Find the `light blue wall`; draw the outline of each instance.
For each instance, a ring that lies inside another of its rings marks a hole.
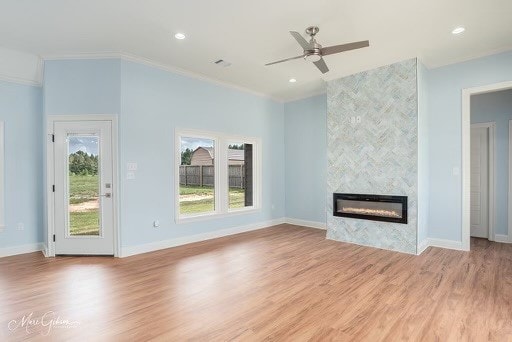
[[[512,120],[512,89],[496,92],[472,96],[471,101],[471,123],[496,122],[496,154],[495,159],[496,167],[495,171],[496,177],[496,217],[495,234],[508,235],[508,190],[509,154],[508,150],[509,146],[509,120]]]
[[[121,116],[121,189],[122,197],[121,212],[122,244],[127,246],[179,237],[249,224],[284,217],[284,125],[283,104],[270,100],[131,62],[122,61]],[[217,131],[231,134],[261,137],[263,152],[263,195],[261,212],[199,222],[178,225],[174,223],[174,132],[176,127],[181,128]],[[139,164],[135,180],[125,180],[126,162],[135,162]],[[157,218],[161,224],[160,228],[153,228],[152,223]]]
[[[421,212],[428,211],[428,217],[424,219],[428,229],[428,237],[433,238],[461,241],[461,224],[462,180],[460,175],[451,175],[454,166],[461,170],[461,115],[462,89],[512,80],[512,51],[429,70],[420,67],[418,72],[419,82],[419,163],[421,181],[419,185],[419,200],[427,198],[426,208],[419,208],[421,221]],[[290,157],[289,136],[293,137],[293,129],[288,127],[295,124],[300,127],[302,123],[289,120],[291,110],[299,101],[285,104],[286,119],[285,132],[287,139],[286,171],[290,169],[294,163],[301,164]],[[312,214],[302,215],[303,210],[309,211],[307,206],[299,210],[291,186],[287,186],[286,198],[287,216],[292,217],[296,215],[311,220],[316,216]],[[324,103],[314,101],[309,104],[317,107],[307,109],[312,113],[326,111]],[[419,236],[420,241],[425,238],[424,224],[420,223]],[[324,133],[318,131],[312,141],[323,141]],[[287,185],[291,184],[287,171]],[[319,202],[311,199],[310,204]],[[421,191],[426,187],[429,191]],[[427,179],[421,176],[427,174]]]
[[[285,154],[286,216],[292,218],[324,223],[325,225],[326,219],[327,177],[327,143],[326,126],[327,100],[326,93],[318,96],[292,102],[286,103],[284,108],[285,114],[284,134],[285,138]]]
[[[41,242],[43,233],[43,176],[41,172],[43,163],[42,142],[43,142],[42,97],[41,88],[4,82],[0,81],[0,121],[4,121],[5,139],[5,229],[0,234],[0,248]],[[17,230],[18,222],[25,226],[23,231]]]
[[[120,91],[121,87],[120,80],[121,61],[117,59],[89,59],[87,60],[53,60],[45,61],[44,66],[43,97],[43,110],[44,116],[41,130],[46,134],[47,115],[73,115],[96,114],[120,114]],[[46,198],[43,199],[44,223],[43,238],[46,249],[47,243],[46,239],[47,231]],[[46,159],[43,163],[43,173],[46,181]],[[42,153],[46,156],[46,148],[44,144]],[[48,186],[44,180],[44,189]]]
[[[6,122],[6,229],[0,235],[0,248],[43,241],[43,178],[40,170],[44,168],[43,136],[45,131],[45,115],[76,114],[119,114],[121,173],[124,177],[126,162],[138,162],[137,180],[121,180],[121,220],[123,245],[132,245],[247,224],[285,216],[325,223],[325,164],[326,156],[325,139],[326,101],[323,95],[283,105],[270,100],[141,65],[116,59],[45,61],[44,98],[40,88],[0,82],[0,119]],[[217,130],[229,133],[262,136],[264,151],[264,207],[260,213],[185,225],[174,225],[172,157],[175,127]],[[461,89],[512,80],[512,51],[427,71],[428,116],[427,133],[429,201],[428,237],[461,241],[461,177],[452,175],[452,167],[461,167]],[[151,228],[153,219],[159,219],[162,224],[159,229]],[[24,232],[14,229],[20,221],[25,225]],[[319,154],[301,153],[324,149]],[[301,190],[292,184],[301,181]],[[300,170],[294,174],[290,171],[296,167]],[[293,149],[294,145],[300,145],[303,149]]]
[[[417,78],[418,84],[417,88],[418,94],[418,248],[426,240],[428,235],[429,195],[429,142],[430,138],[429,123],[428,100],[428,71],[422,63],[418,60],[417,67]]]
[[[132,62],[111,59],[107,60],[76,60],[47,62],[45,68],[45,114],[119,114],[120,196],[120,211],[121,245],[128,246],[160,241],[255,223],[284,217],[284,125],[283,104],[267,99]],[[182,128],[207,130],[239,135],[255,136],[262,138],[263,158],[263,209],[258,213],[238,215],[232,217],[178,225],[174,223],[174,132],[177,127]],[[126,162],[137,162],[136,180],[126,180]],[[160,227],[155,229],[152,225],[154,220],[160,220]]]
[[[120,81],[121,61],[116,59],[91,60],[57,60],[45,61],[44,72],[44,114],[49,115],[105,114],[120,114]]]
[[[462,99],[461,95],[462,89],[480,86],[512,80],[512,52],[507,52],[452,65],[429,70],[428,80],[429,132],[430,187],[429,210],[429,237],[450,240],[461,241],[462,180],[460,175],[452,176],[452,168],[457,167],[460,171],[462,166],[461,121],[462,116],[461,105]]]

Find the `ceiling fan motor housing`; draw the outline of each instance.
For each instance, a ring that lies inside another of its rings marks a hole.
[[[322,57],[320,48],[315,48],[313,49],[304,51],[304,58],[306,61],[315,62],[319,61]]]
[[[306,31],[311,37],[311,39],[309,43],[312,49],[308,49],[304,50],[304,58],[306,61],[315,62],[319,61],[322,57],[322,53],[321,51],[322,45],[318,44],[314,36],[319,31],[318,27],[307,27]]]

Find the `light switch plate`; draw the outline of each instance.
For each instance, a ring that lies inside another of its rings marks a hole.
[[[130,171],[136,171],[138,167],[138,164],[133,162],[129,162],[128,164],[127,162],[127,170]]]

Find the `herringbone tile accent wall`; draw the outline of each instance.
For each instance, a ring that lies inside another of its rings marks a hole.
[[[327,117],[328,153],[328,177],[327,238],[415,254],[417,233],[418,143],[418,128],[416,58],[387,66],[353,75],[329,82],[327,91],[328,111]],[[408,196],[409,207],[408,224],[402,224],[354,219],[333,216],[332,192]],[[350,123],[353,116],[361,116],[361,123]]]

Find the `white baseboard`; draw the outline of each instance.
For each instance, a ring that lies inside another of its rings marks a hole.
[[[35,252],[42,251],[43,249],[43,244],[41,243],[31,243],[33,244],[29,244],[16,246],[0,248],[0,257],[4,257],[22,254]]]
[[[307,227],[326,230],[326,223],[322,222],[311,221],[299,219],[291,218],[286,217],[285,220],[286,223],[289,224]]]
[[[154,242],[133,246],[125,246],[121,247],[120,257],[125,257],[159,250],[193,243],[227,236],[251,231],[270,227],[276,225],[285,223],[284,217],[279,219],[276,219],[243,226],[214,231],[205,233],[182,237],[161,241]]]
[[[463,250],[462,243],[461,241],[449,240],[432,238],[428,238],[427,240],[428,242],[428,246],[448,249],[459,250]]]
[[[511,241],[509,239],[508,235],[496,234],[495,233],[495,237],[494,241],[496,242],[505,243],[511,243]]]
[[[429,246],[429,239],[427,238],[426,237],[423,241],[419,242],[417,249],[417,255],[419,255],[423,253]]]
[[[464,250],[462,247],[462,243],[459,241],[440,239],[431,238],[427,238],[422,242],[418,246],[418,255],[420,255],[426,248],[430,247],[435,247],[448,249],[459,250]],[[494,242],[505,243],[512,243],[508,238],[508,235],[496,234]]]

